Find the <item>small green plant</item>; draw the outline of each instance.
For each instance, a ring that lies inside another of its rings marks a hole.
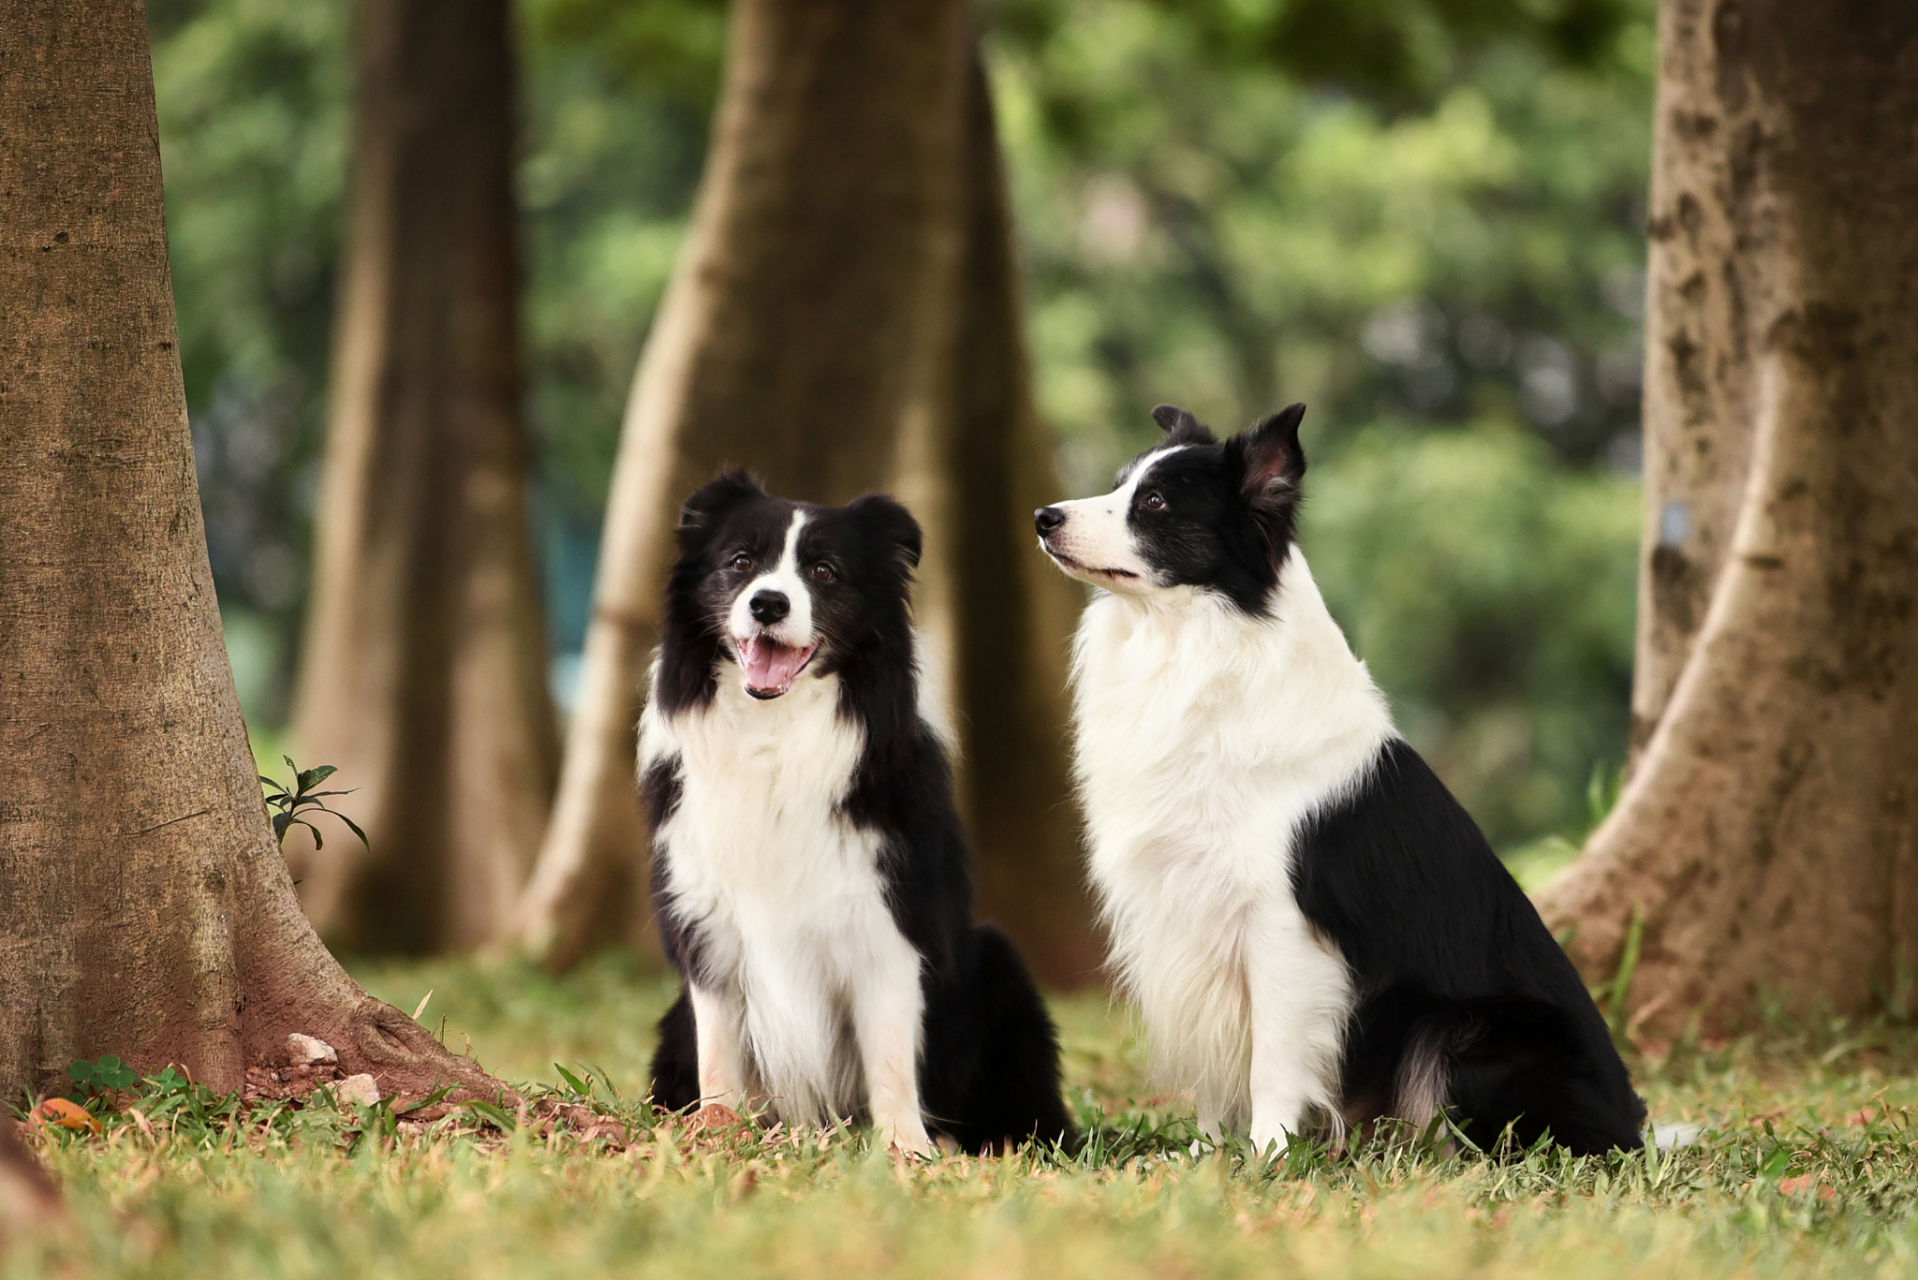
[[[324,798],[351,794],[351,790],[311,790],[338,771],[335,766],[323,765],[302,771],[288,756],[282,756],[294,775],[291,788],[261,774],[259,779],[263,785],[276,838],[283,843],[287,830],[294,825],[306,827],[312,834],[316,851],[324,847],[321,831],[302,812],[330,815],[340,820],[366,845],[370,846],[365,833],[352,819],[326,806]]]
[[[140,1078],[115,1055],[106,1054],[93,1061],[76,1060],[67,1067],[67,1074],[77,1087],[70,1096],[72,1101],[83,1104],[111,1093],[115,1101],[119,1092],[139,1086]]]
[[[1600,761],[1595,763],[1588,781],[1586,794],[1588,818],[1591,830],[1596,830],[1616,806],[1622,791],[1624,780],[1624,765]]]

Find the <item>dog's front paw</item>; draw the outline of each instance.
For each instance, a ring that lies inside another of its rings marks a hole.
[[[1275,1126],[1269,1131],[1255,1124],[1250,1135],[1251,1145],[1256,1156],[1261,1162],[1269,1164],[1281,1162],[1289,1146],[1289,1133],[1281,1126]]]
[[[919,1160],[929,1160],[933,1157],[935,1148],[922,1125],[885,1126],[883,1131],[889,1152]]]

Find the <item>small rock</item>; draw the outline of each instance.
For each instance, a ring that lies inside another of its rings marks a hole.
[[[377,1082],[371,1074],[362,1073],[343,1078],[334,1087],[336,1096],[342,1104],[351,1104],[361,1106],[373,1106],[382,1098]]]
[[[293,1033],[288,1036],[288,1046],[294,1064],[337,1063],[338,1055],[334,1048],[318,1038],[300,1033]]]

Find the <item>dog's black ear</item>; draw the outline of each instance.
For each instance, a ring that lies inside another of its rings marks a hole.
[[[1306,409],[1304,403],[1296,403],[1276,414],[1263,418],[1231,441],[1230,447],[1241,463],[1241,490],[1246,501],[1256,507],[1287,501],[1295,497],[1306,468],[1306,461],[1299,440],[1299,428]]]
[[[847,513],[854,517],[872,539],[891,548],[907,570],[916,568],[921,560],[922,536],[918,522],[902,504],[884,494],[864,494],[846,506]]]
[[[1166,444],[1217,444],[1215,435],[1188,411],[1168,404],[1162,404],[1152,409],[1152,418],[1167,434]]]
[[[764,497],[766,492],[756,479],[742,469],[729,469],[721,473],[694,492],[686,501],[680,513],[677,529],[682,545],[715,527],[725,514],[740,503],[756,497]]]

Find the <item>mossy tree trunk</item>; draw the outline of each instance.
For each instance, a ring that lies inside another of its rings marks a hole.
[[[327,936],[359,949],[425,951],[470,947],[492,938],[509,918],[544,831],[557,769],[557,736],[545,678],[545,633],[531,545],[517,327],[518,271],[512,177],[515,123],[508,0],[360,0],[356,7],[357,119],[344,284],[336,328],[329,431],[317,531],[317,563],[293,732],[302,763],[334,763],[371,839],[370,850],[342,839],[317,852],[296,837],[296,868],[308,913]]]
[[[285,863],[271,833],[224,649],[197,494],[169,276],[153,86],[141,4],[127,0],[0,0],[0,349],[0,1098],[65,1087],[68,1063],[112,1052],[144,1072],[179,1063],[215,1089],[239,1088],[247,1065],[283,1061],[289,1032],[314,1034],[334,1045],[347,1072],[372,1071],[387,1091],[424,1093],[438,1080],[495,1088],[470,1059],[452,1057],[405,1015],[368,997],[338,966],[301,915]]]
[[[1048,444],[1031,406],[999,153],[971,15],[962,0],[819,4],[796,0],[740,0],[734,10],[725,84],[706,175],[687,241],[640,364],[613,479],[581,689],[552,824],[525,901],[520,939],[560,965],[606,931],[644,931],[642,826],[633,784],[635,722],[679,500],[723,463],[748,465],[779,494],[839,503],[866,489],[890,489],[915,510],[928,534],[915,605],[963,743],[961,802],[974,834],[982,913],[1002,921],[1051,981],[1080,980],[1096,963],[1079,876],[1063,749],[1066,640],[1078,598],[1031,550],[1030,510],[1057,495]]]
[[[1912,163],[1912,122],[1918,119],[1918,7],[1872,3],[1791,4],[1781,0],[1675,0],[1661,7],[1648,331],[1646,540],[1634,709],[1642,744],[1621,802],[1571,869],[1541,894],[1541,909],[1554,928],[1576,927],[1571,949],[1590,977],[1613,972],[1633,912],[1644,913],[1643,946],[1627,1005],[1652,1027],[1728,1026],[1748,1018],[1762,994],[1859,1012],[1918,963],[1918,386],[1918,166]]]

